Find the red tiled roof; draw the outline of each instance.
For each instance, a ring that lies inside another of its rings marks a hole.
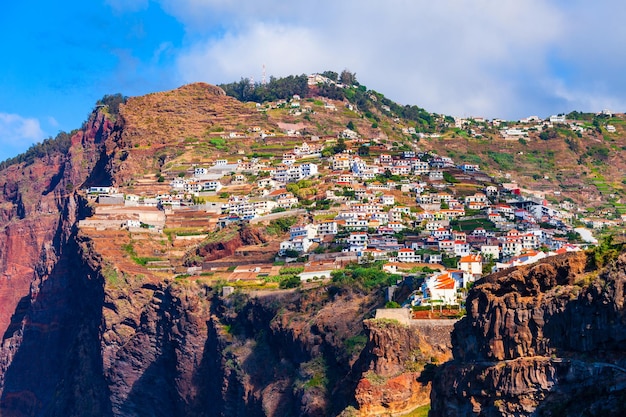
[[[437,279],[437,283],[435,286],[436,289],[441,289],[445,290],[454,289],[455,287],[455,283],[454,279],[447,274],[443,274],[445,275],[440,275]]]

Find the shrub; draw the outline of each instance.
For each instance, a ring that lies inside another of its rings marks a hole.
[[[279,284],[279,288],[283,289],[294,288],[300,287],[302,283],[299,277],[295,275],[293,275],[281,280]]]

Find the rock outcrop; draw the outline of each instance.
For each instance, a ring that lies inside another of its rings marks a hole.
[[[417,326],[409,326],[387,319],[365,320],[365,326],[368,336],[368,343],[362,355],[364,363],[362,374],[355,391],[358,414],[363,417],[392,414],[397,415],[409,412],[417,407],[428,404],[430,400],[431,380],[436,364],[450,360],[449,332],[444,325],[437,325],[443,344],[433,343],[432,336],[425,334],[424,329]]]
[[[490,276],[477,283],[468,296],[467,303],[468,315],[457,324],[452,335],[454,360],[446,364],[436,377],[432,397],[432,416],[478,415],[493,416],[568,415],[624,415],[626,407],[621,400],[626,393],[626,319],[624,311],[624,286],[626,282],[626,254],[599,272],[592,269],[585,253],[579,252],[559,256],[537,264]]]

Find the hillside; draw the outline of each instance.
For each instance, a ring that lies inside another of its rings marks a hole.
[[[468,295],[466,287],[491,269],[518,265],[519,256],[550,257],[545,263],[562,269],[585,268],[583,245],[572,226],[584,220],[577,209],[596,213],[595,219],[615,221],[623,207],[624,116],[574,115],[588,125],[572,136],[561,122],[510,141],[492,123],[432,114],[415,106],[401,106],[353,81],[348,85],[309,84],[298,98],[285,89],[285,97],[243,103],[216,86],[199,83],[141,97],[102,99],[80,129],[38,146],[2,165],[0,205],[0,325],[0,410],[3,415],[184,416],[378,415],[385,410],[400,415],[427,404],[436,367],[451,358],[450,332],[466,299],[475,304],[486,287],[500,293],[500,275],[487,279]],[[397,307],[429,294],[421,288],[436,279],[453,286],[452,309],[435,312],[432,303],[418,315]],[[457,330],[455,358],[476,347],[457,344],[472,329]],[[502,258],[484,255],[481,246],[502,248]],[[501,361],[517,348],[507,345],[493,354]],[[469,311],[473,320],[494,313],[482,309]],[[475,270],[461,271],[461,260],[469,256]],[[475,355],[490,355],[484,344]],[[508,188],[501,184],[515,180],[520,185]],[[555,261],[555,254],[577,250]],[[510,285],[506,291],[523,291],[522,287]]]

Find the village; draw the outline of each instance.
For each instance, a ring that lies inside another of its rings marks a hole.
[[[222,279],[227,283],[263,281],[280,275],[280,268],[291,267],[301,282],[326,280],[349,264],[382,264],[382,270],[400,278],[418,278],[417,289],[403,302],[407,306],[460,305],[468,288],[478,279],[486,274],[570,251],[577,251],[594,242],[593,236],[582,239],[573,226],[581,218],[573,202],[563,201],[557,205],[549,203],[543,193],[521,188],[518,184],[497,182],[476,164],[455,162],[452,158],[421,150],[415,143],[393,144],[373,138],[364,140],[350,125],[332,138],[306,137],[302,124],[278,123],[283,136],[298,141],[291,150],[272,156],[223,155],[208,164],[189,164],[185,170],[152,182],[157,192],[136,193],[123,187],[95,186],[82,191],[95,206],[94,215],[80,222],[82,230],[126,230],[133,236],[144,234],[167,236],[172,247],[145,261],[146,269],[176,276],[207,275]],[[192,266],[181,261],[191,249],[224,230],[231,230],[241,224],[270,225],[280,220],[285,232],[270,242],[239,247],[231,254],[215,259],[196,259]],[[222,139],[229,140],[251,136],[264,144],[276,134],[254,126],[243,132],[224,132]],[[259,112],[275,106],[289,109],[290,114],[309,111],[295,95],[292,100],[257,107]],[[607,227],[606,220],[583,219],[591,228]],[[502,131],[505,137],[517,137],[517,127]],[[326,111],[336,111],[331,104],[325,104]]]

